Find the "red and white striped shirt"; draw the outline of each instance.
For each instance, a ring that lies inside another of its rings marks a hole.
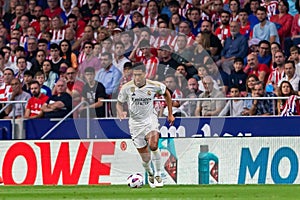
[[[65,29],[62,29],[58,30],[52,30],[48,31],[51,32],[53,36],[52,35],[51,43],[55,43],[58,44],[64,39],[65,33]]]
[[[0,87],[0,101],[8,101],[12,93],[12,90],[11,85],[6,85],[4,82]]]
[[[166,36],[168,37],[160,37],[162,36],[157,37],[157,38],[154,43],[153,46],[156,48],[158,48],[164,45],[169,45],[171,48],[172,44],[172,43],[174,39],[174,37],[170,35]]]
[[[186,14],[187,10],[188,10],[194,6],[191,4],[192,3],[186,2],[184,6],[179,8],[179,14],[184,17],[186,18]]]
[[[274,0],[269,1],[271,2],[264,2],[264,0],[261,4],[261,6],[265,7],[267,10],[267,15],[270,20],[270,18],[271,16],[276,15],[276,11],[278,10],[278,1]]]
[[[155,78],[159,62],[159,59],[155,56],[153,56],[148,59],[144,56],[140,56],[142,57],[137,57],[137,62],[143,62],[145,64],[146,68],[146,78],[149,79],[153,80]]]
[[[284,70],[282,69],[281,73],[279,69],[280,68],[275,68],[270,74],[268,78],[268,83],[272,83],[276,85],[278,85],[279,81],[283,78],[284,74]]]
[[[144,23],[147,27],[152,28],[157,28],[158,25],[157,20],[158,14],[156,17],[152,18],[148,15],[149,16],[145,16],[143,19],[143,25]]]

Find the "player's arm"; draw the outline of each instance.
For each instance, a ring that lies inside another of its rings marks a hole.
[[[168,120],[170,124],[170,125],[174,125],[173,124],[175,120],[175,119],[172,113],[172,101],[171,96],[168,90],[166,90],[165,94],[164,92],[164,97],[167,105],[168,111]]]
[[[119,101],[118,100],[116,106],[117,112],[117,116],[118,116],[120,120],[125,119],[126,115],[126,114],[123,110],[123,103]]]

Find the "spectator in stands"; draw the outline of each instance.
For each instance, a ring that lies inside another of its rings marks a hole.
[[[217,82],[219,90],[220,90],[225,94],[227,94],[228,88],[228,82],[229,82],[228,78],[228,74],[225,72],[220,68],[219,69],[215,62],[211,59],[208,59],[205,64],[208,70],[208,74]]]
[[[254,83],[259,81],[258,77],[254,74],[252,74],[248,76],[246,82],[246,88],[247,96],[245,97],[252,97],[252,91],[254,87]],[[244,100],[244,106],[243,104],[244,111],[242,113],[243,116],[248,116],[250,115],[249,111],[252,106],[253,100],[251,99],[246,99],[248,100]]]
[[[101,82],[104,86],[106,90],[106,94],[111,95],[116,92],[119,86],[120,80],[122,76],[122,72],[115,66],[112,63],[112,56],[110,53],[106,52],[105,52],[101,54],[101,67],[102,67],[97,73],[95,79],[97,82]]]
[[[161,60],[158,66],[157,74],[156,75],[155,79],[159,81],[163,81],[164,80],[166,75],[169,74],[174,74],[175,71],[178,65],[178,64],[172,57],[172,50],[170,46],[168,45],[162,45],[158,50],[158,55],[161,55]]]
[[[271,72],[268,78],[268,83],[273,85],[274,91],[275,92],[277,92],[278,84],[281,79],[285,76],[284,71],[285,60],[285,56],[283,52],[281,51],[277,51],[274,56],[275,62],[273,66],[274,66],[274,68]]]
[[[271,64],[272,62],[271,70],[274,69],[273,64],[274,66],[275,58],[275,53],[278,51],[282,51],[282,49],[279,43],[275,42],[274,41],[271,45],[271,52],[272,60]]]
[[[179,89],[183,92],[184,96],[186,96],[187,92],[187,75],[186,66],[182,64],[179,64],[177,67],[175,72],[174,75],[176,79],[177,84]]]
[[[27,67],[26,58],[24,57],[18,57],[17,60],[17,68],[18,66],[17,73],[16,72],[15,77],[19,79],[23,85],[24,78],[24,74],[27,69]]]
[[[11,87],[11,82],[14,77],[14,72],[13,70],[9,68],[5,68],[3,71],[3,77],[1,77],[2,81],[0,88],[0,100],[3,101],[7,101],[11,95],[12,90]]]
[[[272,61],[271,46],[270,42],[269,42],[266,40],[261,40],[258,45],[259,46],[258,51],[258,62],[262,64],[266,64],[269,67],[270,66]]]
[[[275,113],[274,107],[276,104],[274,100],[272,99],[264,100],[260,100],[254,99],[252,105],[252,106],[249,110],[250,115],[274,115]],[[274,93],[265,93],[265,85],[263,81],[257,81],[259,82],[255,82],[254,87],[252,91],[252,97],[274,97]]]
[[[67,21],[67,17],[71,14],[72,10],[72,7],[76,5],[76,3],[77,2],[73,1],[73,6],[72,4],[72,0],[60,0],[60,6],[63,11],[61,14],[61,17],[63,20],[65,24]]]
[[[132,62],[128,62],[124,64],[123,70],[122,77],[120,81],[120,82],[119,91],[123,85],[132,80],[133,76],[133,72],[132,67],[133,67]]]
[[[69,41],[65,39],[60,42],[59,46],[61,50],[61,57],[71,64],[71,66],[75,69],[79,68],[78,67],[77,57],[75,53],[72,52],[71,45]]]
[[[50,42],[53,43],[59,44],[64,38],[65,34],[65,30],[64,23],[61,17],[59,16],[55,16],[55,17],[51,19],[50,25],[50,29],[49,32],[52,33],[52,37]]]
[[[299,93],[297,94],[300,95],[299,88],[300,78],[295,72],[296,70],[294,61],[287,61],[284,65],[284,74],[285,74],[282,78],[278,83],[278,87],[281,83],[281,82],[285,80],[290,82],[292,86],[294,91]]]
[[[240,100],[237,99],[233,100],[229,100],[226,104],[225,106],[219,114],[218,116],[241,116],[243,111],[243,100]],[[230,89],[230,97],[236,98],[241,96],[239,89],[239,86],[235,85],[237,86],[232,86]]]
[[[51,89],[51,90],[53,89],[56,82],[58,78],[58,74],[55,72],[53,70],[52,62],[48,60],[45,60],[42,65],[42,71],[44,75],[45,79],[44,85],[45,85]]]
[[[192,48],[191,48],[187,46],[188,40],[187,36],[183,34],[178,34],[177,38],[176,36],[176,41],[177,51],[176,51],[172,54],[172,58],[178,63],[180,64],[184,64],[186,66],[187,78],[189,78],[193,76],[195,74],[197,74],[197,70],[196,69],[193,65],[192,61],[193,57],[193,53]]]
[[[95,81],[95,72],[94,68],[90,67],[87,67],[84,72],[85,80],[87,80],[87,82],[84,86],[82,92],[82,101],[87,101],[89,104],[88,108],[90,109],[90,117],[93,118],[98,117],[96,118],[105,117],[105,107],[102,101],[100,101],[104,99],[108,97],[107,96],[105,92],[105,88],[102,83]],[[84,106],[80,108],[81,112],[80,117],[86,117],[86,106]]]
[[[157,36],[153,46],[156,48],[158,48],[164,45],[171,45],[173,40],[173,35],[172,37],[171,32],[168,28],[168,26],[167,22],[163,21],[158,23],[158,36]]]
[[[196,36],[200,33],[201,29],[201,24],[202,22],[201,17],[201,13],[199,9],[197,8],[190,8],[189,11],[190,9],[191,18],[190,16],[191,24],[191,31],[194,36]]]
[[[230,74],[233,68],[234,59],[238,57],[243,58],[247,56],[248,45],[246,37],[240,34],[240,26],[238,22],[234,21],[230,23],[230,28],[231,36],[226,38],[224,43],[224,47],[221,52],[221,60],[217,62],[218,64],[222,66],[223,71],[224,71],[228,74]]]
[[[49,42],[45,39],[39,39],[38,41],[38,45],[36,46],[38,46],[37,50],[43,50],[45,53],[45,58],[49,59],[50,57],[50,52],[48,48],[49,46],[50,48]]]
[[[92,26],[94,33],[94,38],[98,37],[97,36],[97,31],[100,26],[100,16],[96,14],[93,14],[90,19],[88,24]]]
[[[234,61],[233,65],[234,69],[230,75],[229,76],[229,89],[230,89],[234,86],[238,87],[239,94],[240,93],[246,92],[246,83],[247,75],[243,70],[244,62],[242,58],[238,57],[234,59]]]
[[[49,97],[42,93],[41,92],[41,86],[38,81],[33,81],[28,85],[30,85],[30,89],[32,96],[28,101],[25,112],[24,117],[25,118],[31,118],[29,119],[37,118],[41,118],[42,116],[41,108],[43,104],[47,101]]]
[[[258,77],[260,81],[264,81],[267,82],[268,77],[269,73],[269,69],[267,65],[263,64],[260,64],[258,61],[257,55],[254,53],[250,53],[247,57],[247,61],[248,63],[246,67],[244,68],[244,72],[249,76],[250,74],[254,74]]]
[[[288,60],[291,60],[295,62],[296,69],[296,73],[299,77],[300,75],[300,62],[299,51],[299,47],[296,46],[292,46],[290,49],[290,58],[289,56]]]
[[[283,47],[284,43],[284,39],[288,37],[291,37],[291,31],[293,19],[293,16],[289,14],[288,15],[289,9],[289,5],[287,1],[286,0],[282,0],[278,2],[278,8],[279,14],[272,15],[270,19],[271,22],[275,23],[278,33],[280,41],[280,43]]]
[[[131,53],[132,52],[134,48],[133,43],[134,39],[134,35],[133,31],[126,31],[121,33],[121,38],[120,38],[122,43],[124,44],[124,55],[127,59]]]
[[[278,33],[275,24],[267,20],[267,12],[266,8],[262,7],[259,7],[256,12],[256,15],[260,22],[260,23],[255,25],[253,29],[253,34],[252,38],[256,38],[262,40],[266,40],[270,42],[271,43],[275,41],[279,43],[280,43]]]
[[[11,96],[9,99],[9,101],[27,101],[29,100],[31,96],[27,93],[22,90],[22,85],[21,81],[17,78],[13,78],[11,82],[12,91]],[[9,119],[10,119],[14,117],[16,118],[20,118],[25,115],[24,114],[25,108],[25,104],[17,103],[13,105],[11,103],[5,110],[5,112],[9,114],[4,118]]]
[[[53,96],[52,95],[52,92],[50,88],[48,86],[44,85],[45,80],[45,76],[42,71],[38,71],[38,73],[37,71],[34,77],[34,80],[38,81],[40,86],[40,92],[48,96],[49,97]]]
[[[115,50],[114,58],[112,64],[118,68],[121,72],[123,72],[123,68],[125,63],[130,61],[128,60],[130,59],[128,59],[124,56],[125,54],[125,47],[124,43],[120,42],[116,42],[114,45],[114,52]]]
[[[107,27],[109,19],[115,19],[116,17],[116,15],[112,15],[111,10],[112,6],[110,2],[111,1],[101,1],[100,4],[100,22],[101,26]]]
[[[31,95],[32,95],[30,89],[30,83],[33,79],[33,75],[34,76],[32,72],[30,70],[26,70],[24,73],[24,77],[22,90],[30,94]]]
[[[33,64],[30,70],[34,75],[37,72],[42,70],[42,64],[43,62],[46,58],[45,52],[42,50],[38,50],[36,54],[36,56],[32,63]]]
[[[128,0],[121,0],[121,13],[118,17],[117,15],[117,20],[120,28],[123,28],[125,30],[129,30],[131,29],[133,24],[132,20],[131,9],[132,5],[132,1]]]
[[[187,93],[186,98],[198,98],[202,91],[199,90],[199,86],[197,80],[195,78],[191,78],[189,79],[188,80],[188,95]],[[192,100],[190,101],[182,102],[180,107],[179,109],[183,111],[189,116],[195,116],[195,112],[197,103],[197,101]]]
[[[30,62],[32,62],[36,55],[38,47],[37,46],[37,40],[35,36],[30,36],[29,38],[28,36],[27,43],[27,53],[26,60]]]
[[[66,60],[62,58],[61,54],[61,50],[59,46],[57,45],[59,44],[53,43],[50,45],[51,64],[52,66],[52,71],[58,74],[59,72],[59,68],[61,63],[66,61]]]
[[[133,60],[131,61],[138,62],[143,62],[146,67],[146,78],[149,79],[153,80],[155,77],[156,76],[159,62],[159,60],[156,56],[152,54],[150,44],[148,40],[144,39],[140,41],[138,48],[142,51],[142,55],[141,56],[137,56],[136,53],[137,48],[134,49],[131,54],[129,58]]]
[[[234,21],[238,21],[239,17],[238,13],[239,15],[240,5],[240,1],[238,0],[229,0],[229,11],[231,15],[230,18],[230,22]]]
[[[44,15],[45,15],[52,19],[52,18],[56,16],[60,16],[63,11],[60,7],[58,1],[59,0],[47,0],[48,8],[47,7],[44,11]]]
[[[215,30],[215,34],[219,39],[220,40],[222,45],[224,46],[224,43],[226,39],[227,38],[231,36],[229,23],[230,19],[230,12],[223,10],[221,13],[221,25]]]
[[[80,10],[81,13],[84,21],[87,23],[88,23],[88,22],[94,13],[95,15],[100,9],[100,5],[98,1],[94,0],[89,0],[83,5],[82,6]]]
[[[172,99],[179,99],[183,98],[183,94],[181,90],[179,89],[175,76],[170,74],[171,75],[166,75],[164,82],[168,89],[171,95]],[[180,110],[176,108],[179,108],[181,104],[181,102],[177,100],[175,101],[176,100],[172,101],[173,113],[174,114],[180,114]],[[164,110],[164,114],[166,117],[168,112],[167,110],[167,106]]]
[[[83,60],[82,61],[79,66],[78,71],[79,69],[79,74],[80,78],[84,79],[83,73],[84,75],[84,70],[88,67],[93,67],[97,73],[101,68],[101,63],[97,56],[94,55],[93,52],[94,45],[90,42],[85,42],[83,46],[84,47],[83,52],[79,57],[79,60]]]
[[[222,51],[222,46],[221,42],[217,36],[212,33],[212,24],[210,21],[206,20],[204,20],[201,25],[201,36],[203,37],[202,40],[202,44],[205,50],[209,51],[211,56],[215,61],[219,59],[220,59],[221,49]]]
[[[223,12],[223,7],[224,5],[222,0],[217,0],[213,1],[207,1],[206,3],[202,4],[200,8],[205,14],[205,16],[207,20],[209,18],[212,22],[215,29],[220,25],[221,17],[220,18],[222,10]]]
[[[42,107],[41,108],[42,113],[43,111],[43,116],[46,118],[62,118],[66,116],[72,109],[72,97],[66,92],[67,86],[67,84],[65,80],[63,80],[59,79],[56,84],[56,88],[57,94],[50,97]],[[68,116],[72,118],[72,115]]]
[[[78,16],[78,17],[74,14],[70,14],[68,17],[68,23],[69,27],[73,29],[74,30],[76,34],[75,35],[76,38],[80,38],[83,37],[84,29],[86,25],[86,23],[81,19],[82,18]],[[72,13],[76,11],[74,10],[78,10],[79,13],[79,9],[78,7],[74,7],[72,10]],[[75,49],[79,48],[78,47],[77,45]],[[72,49],[73,50],[74,50],[73,46]]]
[[[157,28],[158,26],[157,19],[160,14],[158,2],[154,0],[149,0],[147,3],[147,7],[146,9],[148,10],[148,14],[144,16],[143,21],[143,22],[147,27],[152,28]]]
[[[223,108],[225,104],[225,102],[220,100],[208,100],[210,101],[205,100],[203,101],[198,101],[197,104],[195,112],[195,116],[217,116]],[[217,90],[213,87],[213,78],[210,76],[205,76],[203,79],[203,83],[205,88],[205,92],[201,93],[199,96],[199,98],[219,98],[224,97],[223,93]]]
[[[37,28],[36,26],[38,33],[38,39],[41,39],[42,33],[45,33],[49,31],[50,29],[50,21],[48,16],[46,15],[42,15],[39,17]]]
[[[293,95],[297,95],[297,93],[298,92],[294,91],[293,87],[289,81],[284,81],[286,80],[282,81],[280,85],[279,84],[278,93],[277,97],[289,97]],[[286,99],[280,99],[278,100],[277,101],[277,114],[280,115],[281,115],[288,100]]]

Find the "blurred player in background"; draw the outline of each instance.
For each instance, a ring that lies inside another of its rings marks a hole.
[[[158,143],[159,137],[158,128],[159,126],[157,113],[154,108],[153,103],[154,98],[157,93],[162,94],[166,101],[168,109],[168,120],[171,126],[173,124],[175,119],[172,113],[172,103],[171,96],[164,84],[146,79],[146,69],[144,63],[136,63],[133,68],[133,80],[124,85],[121,89],[118,96],[117,111],[118,116],[121,120],[125,118],[126,114],[123,110],[123,104],[127,101],[129,113],[129,128],[133,142],[141,157],[143,166],[148,174],[148,180],[150,187],[162,187],[163,183],[160,172],[161,172],[161,161],[160,152],[158,148]],[[151,167],[151,159],[153,163],[154,171]],[[152,160],[151,157],[150,150],[152,154]]]

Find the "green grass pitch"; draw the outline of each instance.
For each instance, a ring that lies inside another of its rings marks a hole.
[[[263,199],[267,200],[300,199],[300,185],[209,185],[205,186],[201,185],[168,185],[162,188],[151,188],[147,185],[145,185],[141,188],[136,189],[132,189],[124,185],[114,185],[112,186],[0,186],[0,200],[5,199],[12,199],[21,200],[28,199],[37,200],[76,199],[124,199],[204,199],[230,200],[237,199]]]

